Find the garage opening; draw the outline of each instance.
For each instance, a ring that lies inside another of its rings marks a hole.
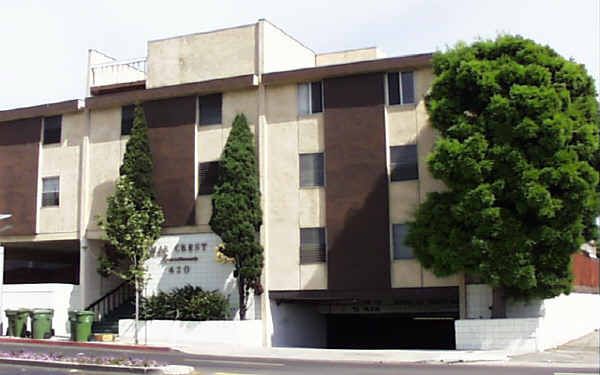
[[[408,316],[404,314],[327,314],[327,347],[334,349],[443,349],[447,350],[456,348],[454,322],[457,316]]]

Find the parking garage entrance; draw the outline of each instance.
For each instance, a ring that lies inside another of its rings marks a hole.
[[[270,292],[271,298],[293,305],[301,305],[303,311],[310,311],[324,320],[324,324],[316,327],[325,327],[325,345],[320,342],[320,347],[338,349],[456,349],[455,338],[454,321],[459,319],[459,302],[458,287],[441,287],[437,288],[401,288],[374,292],[326,291]],[[311,329],[299,326],[308,319],[298,319],[298,331]],[[307,309],[307,304],[311,304],[314,309]]]

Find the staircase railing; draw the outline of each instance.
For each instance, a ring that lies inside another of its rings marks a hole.
[[[92,311],[96,313],[95,315],[98,320],[102,320],[104,316],[109,314],[126,302],[135,297],[135,288],[127,281],[125,281],[89,305],[85,310]]]

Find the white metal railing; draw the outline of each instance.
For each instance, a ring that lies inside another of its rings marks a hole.
[[[100,86],[146,80],[146,63],[147,59],[145,58],[139,58],[126,60],[112,61],[104,63],[92,65],[90,67],[90,87]]]

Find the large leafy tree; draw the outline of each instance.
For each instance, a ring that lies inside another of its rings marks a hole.
[[[146,121],[142,108],[136,104],[134,122],[131,135],[127,143],[123,164],[120,169],[120,177],[117,182],[115,192],[107,198],[108,204],[106,216],[99,220],[100,226],[104,230],[110,246],[114,250],[111,257],[100,257],[100,270],[103,275],[113,274],[133,284],[136,291],[136,325],[135,340],[137,344],[137,324],[139,317],[139,295],[146,281],[146,273],[145,262],[150,256],[150,249],[161,233],[161,226],[164,221],[164,215],[160,206],[156,203],[152,179],[152,161],[148,139]]]
[[[222,238],[223,244],[219,250],[225,255],[233,260],[237,282],[239,298],[239,312],[241,320],[245,319],[248,295],[251,289],[258,293],[262,291],[260,281],[264,260],[262,247],[259,242],[258,234],[262,221],[262,211],[260,205],[260,194],[258,181],[257,164],[253,136],[247,123],[246,117],[242,114],[236,116],[219,164],[218,178],[212,200],[213,209],[210,224],[213,231]]]
[[[406,240],[422,264],[440,277],[460,272],[479,278],[502,294],[517,298],[547,298],[570,292],[572,287],[571,257],[585,241],[595,237],[593,218],[598,215],[598,120],[594,84],[583,66],[563,58],[550,48],[520,37],[501,36],[492,41],[480,41],[470,45],[461,44],[443,53],[436,53],[433,58],[433,69],[436,77],[426,102],[431,124],[442,135],[427,162],[432,174],[447,185],[448,191],[431,194],[417,210]],[[503,315],[503,307],[496,306],[495,316]]]

